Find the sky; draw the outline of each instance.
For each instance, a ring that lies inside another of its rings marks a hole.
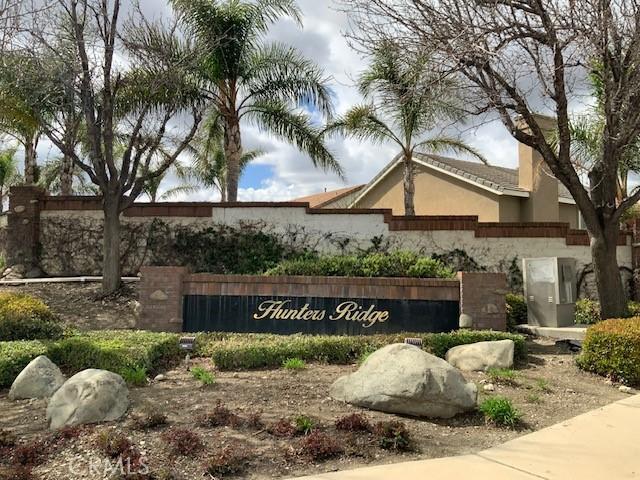
[[[242,125],[243,145],[244,149],[260,149],[266,153],[248,167],[240,182],[239,199],[243,201],[280,201],[347,186],[368,183],[398,152],[392,145],[377,144],[351,139],[334,139],[328,145],[344,169],[346,179],[341,179],[336,175],[313,167],[311,160],[292,146],[278,140],[252,125]],[[348,17],[330,0],[297,0],[303,14],[304,25],[301,29],[292,20],[282,20],[273,26],[268,35],[268,40],[284,43],[295,47],[324,69],[335,96],[335,106],[339,115],[363,100],[354,86],[356,77],[366,66],[366,60],[350,48],[343,34],[348,28]],[[491,164],[513,167],[517,167],[517,145],[499,121],[475,125],[471,122],[459,128],[461,138],[482,152]],[[139,0],[146,15],[161,17],[169,13],[169,8],[164,0]],[[214,191],[202,191],[194,194],[182,195],[174,200],[215,201],[219,198]],[[39,150],[40,161],[50,154],[55,154],[48,142],[42,141]],[[170,188],[175,180],[169,179],[164,188]]]

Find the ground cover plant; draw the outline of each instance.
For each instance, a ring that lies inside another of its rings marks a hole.
[[[640,317],[625,319],[612,319],[600,322],[588,328],[581,353],[577,360],[578,365],[585,370],[609,377],[630,385],[640,385]]]
[[[199,366],[191,368],[191,373],[194,379],[199,380],[204,386],[213,385],[215,382],[215,378],[214,374],[210,371],[202,367]]]
[[[307,255],[295,259],[282,261],[278,266],[266,271],[267,275],[342,276],[353,277],[404,277],[427,278],[452,278],[456,273],[440,261],[434,258],[422,256],[416,253],[407,251],[399,251],[388,253],[372,253],[357,255],[341,255],[323,256]]]
[[[487,421],[496,425],[511,428],[515,428],[521,422],[521,413],[516,409],[508,398],[501,396],[493,396],[487,398],[479,405],[479,409],[483,414]]]
[[[212,359],[217,368],[224,370],[264,368],[266,367],[277,368],[292,357],[308,362],[324,362],[332,364],[345,364],[357,362],[361,357],[377,349],[392,343],[402,343],[406,337],[416,337],[422,339],[424,350],[443,358],[449,348],[459,345],[492,340],[512,339],[515,344],[515,359],[520,362],[527,358],[524,336],[494,331],[460,331],[438,334],[412,333],[384,334],[365,336],[333,336],[254,334],[213,333],[197,335],[195,355]]]

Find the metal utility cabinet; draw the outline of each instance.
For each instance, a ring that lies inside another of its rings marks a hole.
[[[576,259],[568,258],[548,257],[550,258],[535,258],[523,259],[524,292],[528,309],[528,325],[548,327],[565,327],[574,325],[576,293]]]

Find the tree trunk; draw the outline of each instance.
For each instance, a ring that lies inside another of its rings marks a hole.
[[[70,156],[64,155],[63,157],[60,175],[61,195],[66,196],[73,195],[73,161]]]
[[[121,285],[121,269],[120,246],[120,217],[119,200],[115,199],[105,199],[103,208],[104,212],[104,230],[103,253],[103,270],[102,291],[105,296],[116,291]]]
[[[226,201],[233,202],[237,202],[238,189],[240,170],[240,166],[242,154],[242,146],[239,120],[237,116],[225,116],[224,141],[224,147],[227,164],[226,185]]]
[[[620,318],[626,316],[627,312],[627,303],[626,292],[621,277],[617,260],[617,243],[619,232],[618,224],[614,224],[605,226],[603,234],[591,237],[591,247],[594,271],[600,304],[602,319],[613,318]]]
[[[414,195],[415,197],[414,170],[411,155],[405,154],[403,162],[404,164],[404,200],[405,216],[415,216]]]
[[[30,185],[36,183],[36,170],[37,166],[36,153],[36,143],[32,137],[26,137],[24,145],[25,151],[24,166],[25,164],[24,173],[24,178],[25,184]]]

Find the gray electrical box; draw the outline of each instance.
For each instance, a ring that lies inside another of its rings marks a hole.
[[[576,286],[576,259],[566,258],[550,257],[548,258],[535,258],[523,259],[523,269],[524,291],[528,309],[528,325],[548,327],[565,327],[574,325],[575,313],[575,302],[577,297]]]

